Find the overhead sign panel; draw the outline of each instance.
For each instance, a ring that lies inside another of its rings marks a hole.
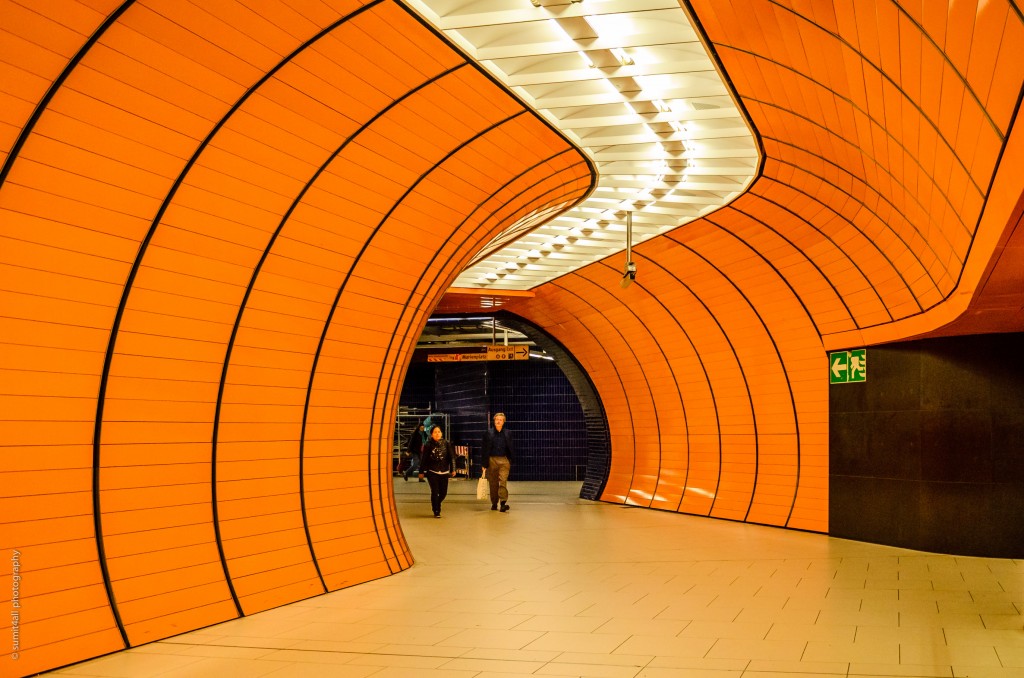
[[[529,360],[529,345],[488,345],[485,352],[481,351],[462,353],[445,352],[429,353],[426,357],[427,362],[464,362],[518,360]]]
[[[488,360],[487,354],[483,353],[432,353],[427,355],[427,362],[465,362],[484,361]]]
[[[527,360],[529,357],[529,347],[525,345],[489,345],[487,348],[487,360]]]

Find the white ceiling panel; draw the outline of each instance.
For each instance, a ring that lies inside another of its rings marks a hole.
[[[631,245],[679,227],[728,203],[745,190],[755,176],[759,161],[758,147],[750,129],[682,6],[672,0],[408,0],[407,4],[440,30],[587,154],[598,172],[597,187],[585,201],[560,215],[530,214],[493,239],[458,277],[455,287],[501,290],[527,290],[627,248],[626,213],[632,212]]]

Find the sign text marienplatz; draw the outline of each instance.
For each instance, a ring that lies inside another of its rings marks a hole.
[[[529,345],[488,345],[485,352],[459,353],[431,353],[426,356],[427,362],[471,362],[501,360],[529,360]]]

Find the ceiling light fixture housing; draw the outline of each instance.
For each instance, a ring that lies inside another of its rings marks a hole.
[[[597,185],[589,197],[571,209],[550,219],[547,214],[526,216],[487,243],[456,280],[453,287],[498,290],[527,290],[623,250],[621,225],[630,211],[635,244],[686,224],[726,205],[750,186],[760,162],[758,143],[687,13],[676,0],[531,0],[531,6],[520,0],[406,0],[412,7],[586,153],[598,172]],[[554,250],[559,257],[546,257],[544,265],[522,266]]]

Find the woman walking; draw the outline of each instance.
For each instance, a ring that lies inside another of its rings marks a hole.
[[[443,432],[440,426],[431,426],[429,440],[422,446],[420,464],[420,472],[425,474],[431,490],[431,505],[435,519],[440,517],[441,505],[447,494],[449,478],[455,475],[454,455],[451,443],[443,438]]]

